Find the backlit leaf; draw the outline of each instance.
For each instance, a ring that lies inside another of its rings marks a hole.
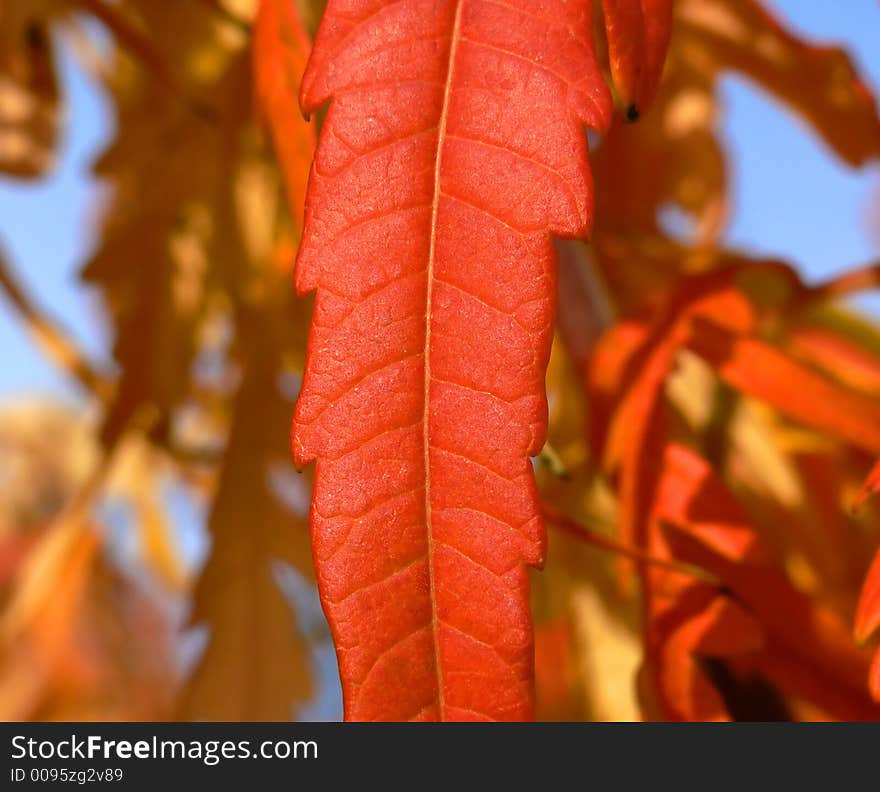
[[[610,101],[593,56],[589,7],[553,1],[536,10],[531,3],[458,2],[387,4],[366,0],[350,6],[331,0],[319,30],[301,93],[307,114],[332,98],[312,172],[296,280],[301,293],[317,289],[309,358],[293,430],[293,451],[300,464],[318,458],[312,517],[313,544],[321,595],[336,640],[348,719],[524,719],[532,716],[532,643],[526,565],[542,563],[544,542],[529,456],[540,452],[546,429],[544,375],[550,346],[555,277],[551,234],[585,235],[592,217],[586,139],[581,125],[606,126]]]

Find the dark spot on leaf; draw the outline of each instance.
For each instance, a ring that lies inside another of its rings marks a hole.
[[[29,49],[36,52],[44,52],[47,48],[47,40],[45,31],[42,26],[36,22],[30,21],[25,29],[25,40]]]

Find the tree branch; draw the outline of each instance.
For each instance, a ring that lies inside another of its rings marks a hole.
[[[18,313],[39,346],[49,359],[103,402],[109,394],[113,386],[112,379],[99,371],[98,367],[90,363],[86,355],[70,340],[69,335],[62,330],[57,322],[49,318],[30,300],[12,272],[1,249],[0,252],[0,290],[5,294],[14,310]]]

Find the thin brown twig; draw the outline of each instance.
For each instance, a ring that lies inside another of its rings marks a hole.
[[[117,383],[111,374],[102,372],[98,366],[89,361],[87,355],[70,340],[69,334],[63,330],[59,323],[46,316],[30,299],[12,272],[0,249],[0,293],[5,294],[9,303],[18,314],[48,358],[66,374],[77,382],[106,409],[114,396]],[[217,464],[218,457],[199,451],[189,452],[172,447],[166,450],[184,477],[190,476],[190,468],[196,465],[208,466]],[[135,414],[133,419],[137,425],[141,420]]]
[[[15,277],[0,250],[0,289],[7,297],[12,307],[17,311],[40,346],[49,358],[90,392],[100,399],[104,401],[112,387],[112,379],[101,373],[97,367],[88,361],[87,356],[69,339],[69,335],[61,330],[59,324],[46,316],[29,298]]]
[[[880,261],[876,261],[847,271],[807,291],[800,302],[801,306],[845,297],[861,291],[880,288]]]
[[[595,547],[630,559],[634,561],[665,569],[692,577],[715,586],[721,585],[718,579],[709,572],[699,567],[672,560],[659,558],[639,549],[624,544],[591,529],[568,517],[547,504],[543,504],[542,511],[546,521],[568,535],[578,539]]]

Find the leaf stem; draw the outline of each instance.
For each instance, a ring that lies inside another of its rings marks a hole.
[[[801,307],[810,305],[816,302],[838,299],[851,295],[857,292],[880,288],[880,261],[875,261],[870,263],[847,271],[813,288],[808,290],[801,301]]]
[[[563,514],[545,502],[541,507],[546,522],[568,535],[600,549],[628,558],[639,563],[647,564],[692,577],[718,587],[721,583],[714,575],[699,567],[669,559],[658,558],[640,549],[629,546],[587,527]]]

